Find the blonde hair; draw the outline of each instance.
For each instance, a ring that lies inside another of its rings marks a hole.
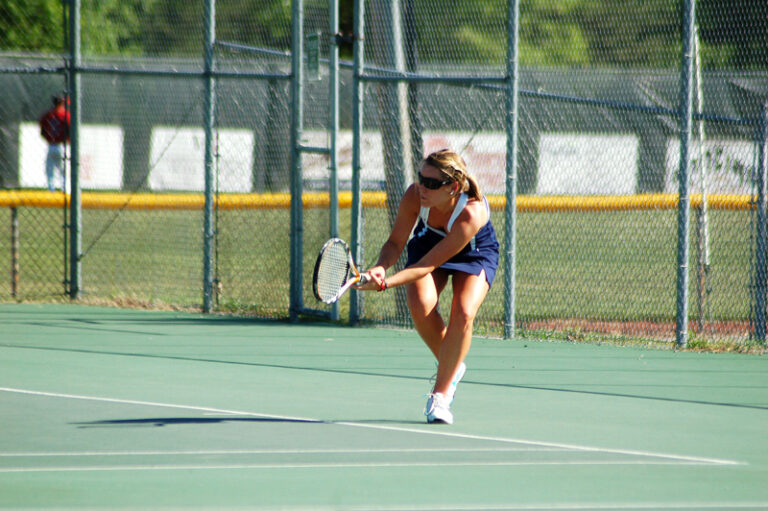
[[[425,158],[423,163],[436,168],[453,181],[460,184],[459,192],[466,193],[470,198],[477,199],[482,199],[483,195],[478,183],[476,179],[468,173],[466,164],[462,157],[457,153],[448,149],[443,149],[430,154]]]

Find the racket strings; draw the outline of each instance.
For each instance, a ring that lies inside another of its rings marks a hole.
[[[334,298],[346,282],[349,275],[350,269],[347,252],[344,246],[339,244],[335,244],[328,247],[323,253],[318,266],[316,288],[318,296],[323,300],[330,300]]]

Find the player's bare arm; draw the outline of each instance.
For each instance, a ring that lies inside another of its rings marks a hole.
[[[391,276],[386,278],[386,287],[393,287],[407,284],[428,275],[464,248],[488,220],[486,209],[482,201],[472,201],[457,218],[452,227],[451,231],[420,260],[415,264]]]
[[[389,237],[383,245],[378,259],[375,265],[368,269],[367,273],[371,277],[371,281],[360,286],[361,290],[380,289],[386,274],[386,270],[395,264],[403,251],[418,217],[419,211],[419,197],[415,185],[410,185],[401,199],[395,221]]]

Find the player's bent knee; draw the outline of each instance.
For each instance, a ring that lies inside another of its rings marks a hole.
[[[412,316],[415,320],[423,319],[427,319],[430,315],[434,314],[437,308],[436,304],[428,304],[423,302],[417,301],[411,302],[409,299],[409,309]]]
[[[473,325],[476,314],[461,308],[454,308],[451,312],[450,322],[454,325],[463,329],[461,330],[471,330]]]
[[[438,300],[431,298],[427,299],[414,287],[409,286],[406,294],[408,306],[412,316],[417,317],[423,317],[425,318],[434,312],[437,308]]]

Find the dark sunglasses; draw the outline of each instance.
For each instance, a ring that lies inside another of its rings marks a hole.
[[[423,176],[421,172],[419,172],[418,175],[419,184],[430,190],[436,190],[445,185],[451,183],[451,180],[442,180]]]

